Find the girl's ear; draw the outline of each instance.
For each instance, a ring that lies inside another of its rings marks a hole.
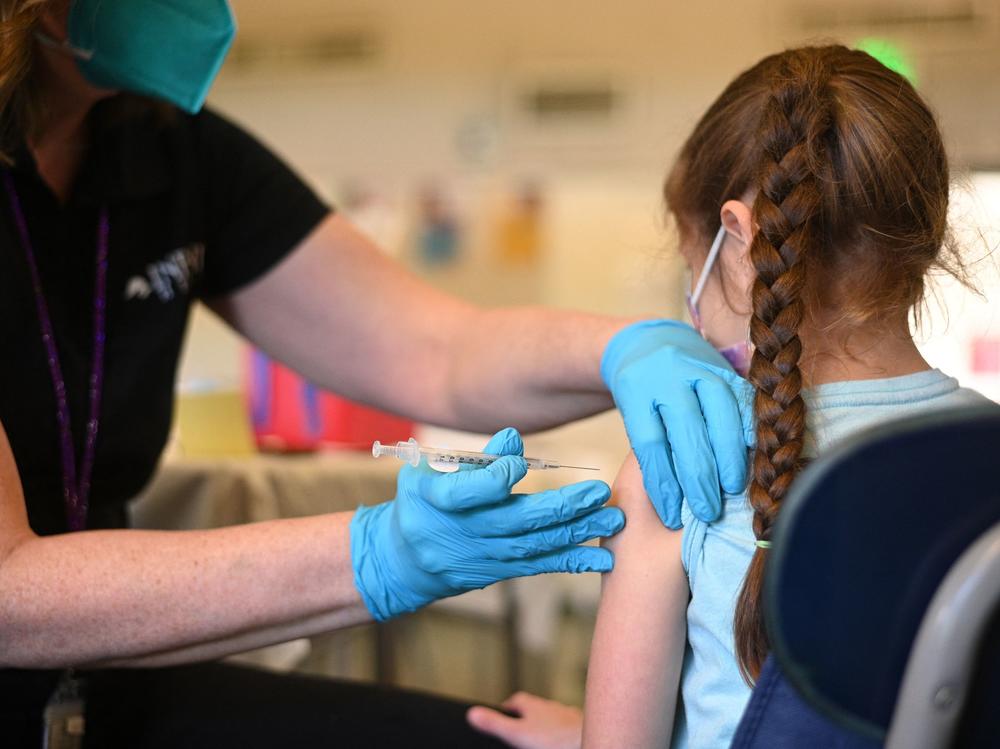
[[[721,222],[730,236],[737,240],[748,248],[753,237],[752,212],[750,206],[739,200],[728,200],[723,205],[720,212]]]
[[[721,221],[727,232],[727,240],[723,244],[719,259],[727,277],[733,280],[741,291],[745,290],[748,297],[756,273],[750,258],[750,248],[754,233],[751,208],[744,202],[739,200],[729,200],[724,203],[720,211]]]

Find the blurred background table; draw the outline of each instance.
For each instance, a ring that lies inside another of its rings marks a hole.
[[[573,600],[581,601],[588,620],[599,582],[596,576],[548,575],[499,585],[435,604],[420,612],[380,625],[364,626],[237,656],[237,660],[280,670],[296,670],[338,677],[367,679],[442,692],[469,699],[498,701],[515,689],[528,687],[572,699],[582,685],[583,665],[589,643],[588,623],[566,630],[565,618]],[[359,451],[330,451],[311,454],[181,457],[166,459],[152,482],[131,506],[134,526],[158,529],[210,528],[275,519],[353,510],[360,504],[374,504],[394,497],[399,462],[374,459]],[[525,482],[533,492],[559,483],[555,476],[534,474]],[[565,684],[561,690],[550,687],[554,679]]]
[[[353,510],[360,504],[375,504],[394,497],[398,464],[374,460],[364,453],[344,451],[286,455],[255,454],[250,456],[174,458],[165,462],[152,482],[133,505],[133,522],[139,527],[183,529],[215,527],[274,519]]]

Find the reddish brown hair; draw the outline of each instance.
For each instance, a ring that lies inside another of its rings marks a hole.
[[[0,0],[0,166],[9,165],[18,146],[37,137],[47,124],[49,115],[42,101],[36,68],[38,45],[37,34],[46,11],[68,12],[69,0]],[[173,123],[177,111],[166,102],[130,93],[120,93],[101,105],[100,116],[104,122],[149,115],[149,127]]]
[[[829,318],[831,309],[844,327],[876,321],[899,323],[923,297],[925,273],[941,258],[946,236],[949,178],[946,156],[934,116],[908,81],[861,51],[834,45],[795,49],[767,57],[732,81],[706,112],[683,147],[665,186],[665,197],[684,237],[709,238],[718,230],[722,203],[754,193],[752,216],[756,230],[748,253],[757,275],[751,290],[752,311],[750,337],[755,349],[748,377],[755,388],[756,445],[748,493],[756,538],[768,540],[781,503],[802,465],[805,412],[799,363],[803,352],[799,332],[803,324]],[[737,657],[745,679],[756,679],[769,648],[760,605],[766,551],[757,548],[738,600],[734,623]]]
[[[7,152],[25,134],[34,132],[40,118],[40,108],[35,91],[31,85],[31,72],[34,64],[35,44],[34,34],[47,4],[45,0],[0,0],[0,164],[9,161]]]

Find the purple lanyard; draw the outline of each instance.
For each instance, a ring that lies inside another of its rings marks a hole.
[[[77,471],[65,380],[62,373],[52,325],[33,248],[21,204],[10,173],[4,170],[5,185],[28,264],[57,407],[63,480],[63,494],[70,531],[83,530],[86,525],[90,484],[94,461],[104,372],[104,350],[105,346],[109,221],[107,207],[102,207],[99,219],[97,238],[95,291],[93,322],[94,341],[89,384],[89,416],[86,426],[86,438],[79,473]]]

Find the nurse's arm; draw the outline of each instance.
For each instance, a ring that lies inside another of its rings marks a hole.
[[[226,655],[254,647],[370,620],[354,584],[349,551],[349,513],[265,522],[216,530],[163,532],[130,530],[89,531],[38,538],[29,527],[21,485],[5,433],[0,426],[0,667],[40,668],[103,664],[179,663]]]
[[[591,649],[585,697],[583,745],[586,749],[627,746],[633,749],[669,746],[671,737],[686,639],[686,610],[690,592],[681,561],[681,532],[663,527],[645,493],[637,462],[631,453],[614,484],[613,499],[625,512],[627,520],[625,530],[605,542],[615,555],[615,569],[603,576],[601,599]]]
[[[423,421],[484,432],[510,423],[525,431],[545,428],[602,411],[613,405],[599,372],[600,357],[608,341],[629,320],[533,307],[484,309],[438,291],[385,256],[344,218],[333,214],[291,254],[259,280],[211,304],[212,308],[247,338],[312,381],[345,396]]]

